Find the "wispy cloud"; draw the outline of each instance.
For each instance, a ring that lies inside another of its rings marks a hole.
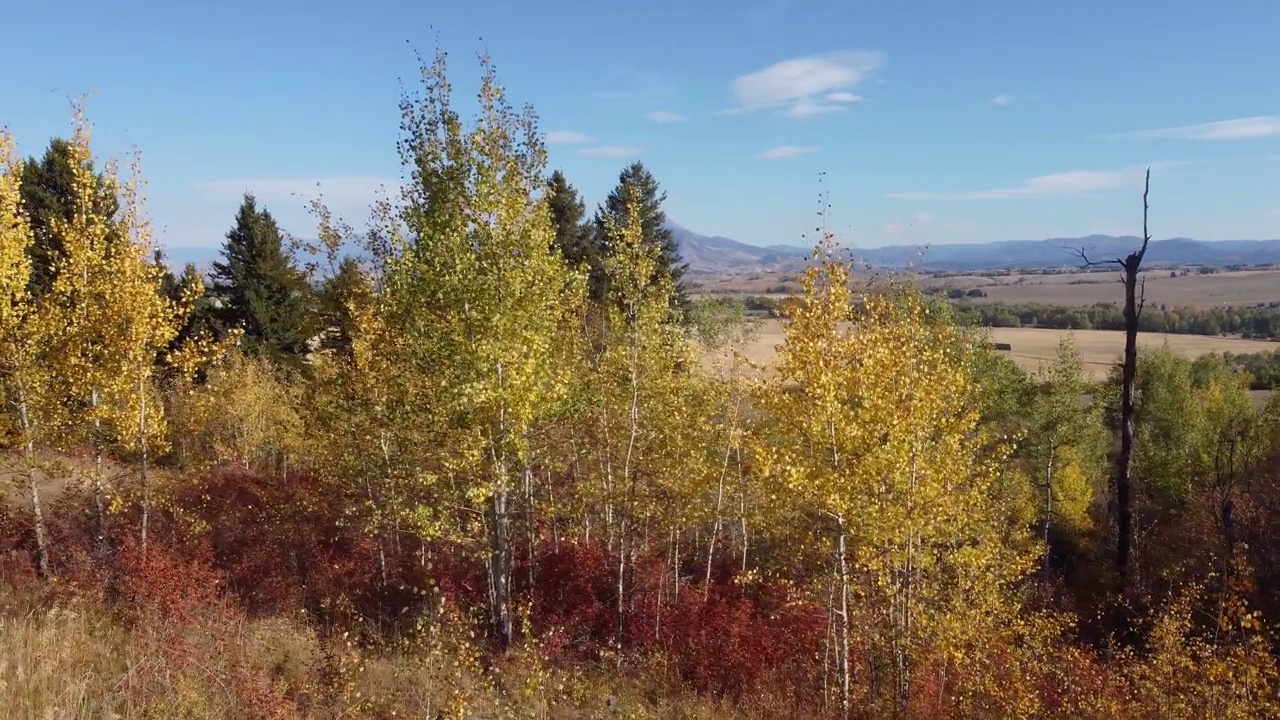
[[[1036,198],[1076,195],[1106,190],[1142,186],[1145,167],[1109,171],[1074,171],[1033,177],[1016,186],[954,193],[920,192],[902,192],[886,194],[888,198],[907,200],[954,201]]]
[[[327,203],[340,207],[369,204],[385,189],[389,193],[393,193],[401,187],[399,181],[373,176],[331,176],[315,178],[302,178],[294,177],[227,179],[208,182],[198,186],[205,200],[212,202],[238,201],[245,192],[251,192],[261,201],[275,201],[294,200],[302,202],[322,196]]]
[[[545,141],[549,144],[576,144],[587,143],[593,141],[593,137],[582,133],[571,131],[552,131],[547,133]]]
[[[792,158],[802,155],[816,152],[819,148],[807,146],[801,146],[787,145],[770,149],[756,155],[756,159],[773,160]]]
[[[734,114],[763,109],[782,109],[784,116],[796,119],[809,118],[844,110],[847,105],[862,99],[849,91],[868,79],[885,61],[882,53],[871,51],[840,51],[785,60],[755,72],[734,79],[730,87],[736,106],[720,114]]]
[[[605,145],[586,148],[579,151],[579,155],[588,157],[611,158],[620,158],[636,156],[643,152],[643,148],[634,146],[627,146]]]
[[[1111,137],[1135,139],[1182,139],[1205,140],[1233,140],[1280,136],[1280,116],[1258,116],[1252,117],[1161,129],[1137,131],[1117,134]]]
[[[657,123],[678,123],[687,120],[686,116],[678,113],[663,111],[655,111],[644,114],[644,119]]]
[[[611,71],[618,79],[618,84],[608,90],[597,93],[597,98],[614,103],[622,103],[648,100],[676,92],[681,84],[673,79],[656,73],[628,68],[615,68]]]
[[[1010,105],[1013,101],[1013,96],[1002,94],[991,98],[987,103],[993,106],[1002,107]]]
[[[853,103],[860,102],[864,99],[860,96],[846,91],[840,91],[836,92],[828,93],[825,97],[828,101],[842,103]]]

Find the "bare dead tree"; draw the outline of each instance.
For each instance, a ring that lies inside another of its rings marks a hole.
[[[1145,303],[1145,280],[1139,284],[1141,266],[1151,238],[1148,229],[1150,170],[1149,166],[1146,171],[1143,196],[1143,235],[1141,247],[1124,258],[1096,261],[1090,259],[1083,247],[1078,252],[1086,268],[1099,265],[1116,264],[1121,268],[1125,295],[1124,311],[1125,347],[1122,365],[1121,424],[1121,449],[1117,459],[1115,480],[1116,544],[1115,568],[1117,575],[1117,595],[1122,598],[1126,596],[1131,587],[1133,522],[1131,475],[1135,433],[1134,404],[1137,352],[1136,346],[1140,316]]]

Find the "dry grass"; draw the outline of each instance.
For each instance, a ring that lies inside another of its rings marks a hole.
[[[926,287],[982,288],[987,294],[984,302],[1029,303],[1074,306],[1085,306],[1103,302],[1121,302],[1122,294],[1118,273],[1073,273],[1057,275],[1014,275],[1006,277],[977,277],[929,278],[921,283]],[[1207,275],[1191,274],[1172,277],[1169,270],[1154,269],[1145,273],[1147,303],[1175,307],[1194,307],[1253,306],[1280,300],[1280,271],[1270,270],[1223,272]]]
[[[1031,328],[998,328],[990,330],[992,341],[1011,344],[1011,357],[1022,368],[1033,371],[1054,358],[1059,340],[1065,334],[1072,337],[1083,358],[1086,369],[1092,379],[1103,379],[1123,352],[1124,336],[1122,332],[1095,330],[1062,330]],[[1158,346],[1167,342],[1174,352],[1189,359],[1213,352],[1252,353],[1280,348],[1276,342],[1223,337],[1147,333],[1139,336],[1139,346]],[[784,339],[784,330],[780,320],[757,320],[755,336],[746,349],[747,358],[764,366],[770,364],[776,355],[776,348]]]
[[[776,711],[752,706],[735,707],[685,692],[662,666],[641,667],[621,677],[603,667],[554,667],[525,649],[486,668],[456,629],[442,644],[429,641],[406,652],[364,651],[338,637],[328,646],[297,618],[220,621],[215,618],[180,624],[157,618],[136,627],[125,626],[99,605],[88,601],[53,607],[24,600],[0,589],[0,718],[45,718],[99,720],[106,718],[332,719],[361,717],[540,718],[570,720],[604,717],[713,719],[776,716]]]
[[[1004,276],[964,275],[949,277],[920,276],[919,285],[926,289],[983,289],[988,296],[978,302],[1031,303],[1070,306],[1087,306],[1102,302],[1120,303],[1122,297],[1118,274],[1113,272],[1067,273],[1050,275],[1018,274]],[[1280,300],[1280,270],[1247,270],[1201,275],[1193,273],[1170,278],[1171,270],[1153,269],[1145,272],[1148,303],[1182,307],[1253,306]],[[801,292],[795,274],[750,274],[698,277],[699,291],[783,296]],[[878,276],[873,274],[865,277],[870,281]]]

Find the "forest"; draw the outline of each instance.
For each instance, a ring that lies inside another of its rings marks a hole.
[[[860,283],[825,225],[834,211],[825,195],[809,236],[815,250],[774,364],[756,368],[738,352],[751,332],[741,302],[688,297],[657,180],[639,162],[621,170],[617,187],[591,215],[567,178],[550,168],[534,110],[513,108],[486,55],[474,109],[455,108],[446,55],[438,52],[400,103],[404,189],[376,202],[368,229],[355,230],[316,199],[314,244],[294,242],[252,195],[246,195],[211,273],[169,271],[146,218],[141,165],[96,159],[83,105],[43,156],[20,159],[14,137],[0,133],[0,383],[9,492],[0,510],[0,701],[14,717],[123,718],[599,718],[1254,718],[1280,715],[1280,400],[1254,404],[1249,370],[1216,354],[1188,362],[1165,349],[1140,352],[1130,417],[1122,416],[1122,374],[1091,385],[1070,342],[1040,371],[1027,374],[964,326],[964,311],[922,293],[909,274]]]

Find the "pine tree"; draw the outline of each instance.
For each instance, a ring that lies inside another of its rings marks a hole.
[[[265,209],[259,209],[253,195],[247,192],[237,214],[235,227],[227,234],[222,250],[224,262],[214,262],[210,291],[222,303],[218,318],[225,327],[241,327],[248,345],[262,350],[278,360],[305,354],[309,332],[309,291],[304,274],[295,267],[274,217]]]
[[[638,161],[626,167],[620,174],[618,184],[611,192],[602,206],[597,209],[594,223],[597,245],[605,253],[608,249],[609,237],[606,219],[610,220],[615,228],[627,224],[628,208],[634,206],[635,212],[639,215],[643,242],[658,249],[659,255],[654,272],[665,275],[670,288],[669,309],[682,322],[688,317],[690,305],[682,278],[689,267],[682,260],[673,234],[666,224],[666,216],[661,207],[666,198],[655,177]],[[608,277],[601,271],[595,271],[591,278],[591,290],[593,298],[600,300],[607,296]]]
[[[570,184],[560,170],[555,170],[547,182],[547,202],[556,234],[555,246],[572,267],[598,268],[600,264],[600,254],[589,224],[585,219],[586,211],[585,204],[574,186]]]
[[[32,239],[29,252],[31,259],[31,291],[36,296],[47,292],[53,280],[53,267],[65,251],[52,229],[55,219],[71,222],[75,200],[76,155],[74,141],[63,138],[53,138],[41,159],[31,158],[23,164],[21,183],[21,200],[31,229]],[[87,169],[95,178],[93,209],[95,216],[114,219],[119,209],[118,199],[108,185],[106,173],[95,173],[91,161]]]

